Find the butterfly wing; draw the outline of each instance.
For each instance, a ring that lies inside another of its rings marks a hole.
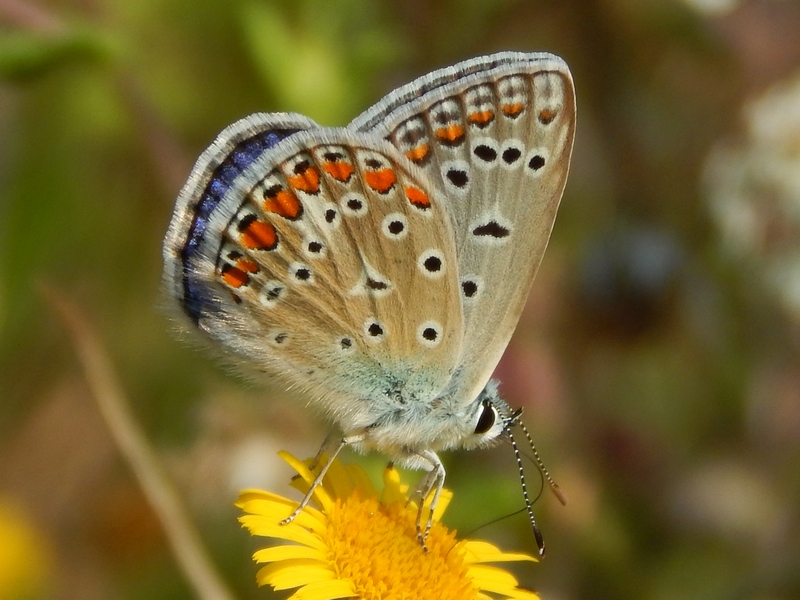
[[[326,129],[301,116],[258,114],[246,118],[226,130],[201,158],[180,195],[164,247],[166,283],[186,319],[254,368],[301,391],[348,431],[374,424],[382,415],[410,402],[428,403],[452,376],[462,343],[463,320],[456,276],[456,252],[449,217],[425,175],[383,139],[345,129]]]
[[[394,91],[349,124],[351,128],[386,138],[425,173],[446,200],[454,232],[465,324],[465,341],[459,361],[461,365],[450,392],[467,404],[483,389],[512,335],[547,244],[568,173],[575,126],[575,94],[569,69],[561,59],[549,54],[502,53],[470,60],[432,73]]]

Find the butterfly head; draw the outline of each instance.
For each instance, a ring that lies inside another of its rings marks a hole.
[[[469,417],[471,425],[471,431],[462,439],[461,446],[466,449],[484,447],[490,444],[507,432],[510,426],[514,424],[516,418],[508,405],[498,394],[498,381],[491,380],[470,407],[471,413]]]

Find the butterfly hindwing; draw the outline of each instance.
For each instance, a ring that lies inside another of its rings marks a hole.
[[[164,249],[169,258],[168,281],[188,318],[240,358],[270,376],[309,393],[309,397],[339,421],[367,425],[393,401],[430,401],[452,376],[462,344],[463,318],[455,276],[457,264],[451,223],[438,194],[421,171],[380,138],[342,129],[327,129],[311,125],[265,147],[252,149],[233,169],[225,156],[232,152],[231,143],[201,159],[181,196]],[[243,132],[237,146],[259,138],[274,122],[254,115],[233,126]]]

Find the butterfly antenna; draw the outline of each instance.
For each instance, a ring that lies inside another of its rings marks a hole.
[[[537,465],[540,471],[545,478],[552,492],[563,506],[566,506],[567,501],[565,496],[556,482],[554,481],[537,452],[536,448],[528,431],[524,424],[518,418],[522,411],[520,408],[516,413],[515,422],[523,432],[528,442]],[[513,437],[512,439],[512,446],[513,444]]]
[[[521,408],[513,414],[508,420],[506,429],[508,433],[515,456],[517,464],[523,495],[526,510],[528,514],[530,523],[538,548],[540,557],[544,558],[545,554],[545,547],[543,537],[536,523],[532,504],[526,483],[522,458],[520,451],[513,436],[511,425],[519,424],[518,418],[521,413]]]

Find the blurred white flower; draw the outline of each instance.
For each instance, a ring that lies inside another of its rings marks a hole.
[[[713,150],[706,166],[706,184],[712,218],[721,232],[723,249],[733,258],[751,266],[760,276],[762,281],[796,320],[800,318],[800,73],[797,76],[776,86],[748,105],[744,111],[746,130],[744,139],[737,143],[723,143]]]

